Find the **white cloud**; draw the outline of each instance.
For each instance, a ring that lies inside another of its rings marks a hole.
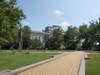
[[[30,23],[28,22],[26,22],[26,25],[30,25]]]
[[[57,17],[58,17],[64,14],[64,12],[59,10],[55,10],[54,13]]]
[[[23,22],[24,25],[30,25],[30,23],[28,22]]]
[[[66,21],[64,21],[60,23],[57,24],[63,28],[63,30],[65,30],[66,31],[69,25],[70,26],[72,25]]]
[[[62,27],[67,27],[71,25],[67,22],[65,21],[60,24]]]

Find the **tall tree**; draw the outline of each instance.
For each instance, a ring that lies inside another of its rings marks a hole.
[[[89,45],[90,41],[90,37],[88,25],[83,23],[84,24],[80,26],[79,29],[79,39],[82,45],[82,49],[87,50],[91,47]]]
[[[50,49],[51,39],[51,33],[50,33],[47,31],[45,31],[44,40],[44,44],[45,48],[44,46],[45,49]]]
[[[53,39],[52,37],[53,42],[52,40],[53,44],[52,42],[53,46],[52,45],[53,49],[60,49],[60,48],[63,43],[63,34],[61,30],[59,29],[54,29],[53,34]]]
[[[19,27],[20,28],[19,24],[20,26],[20,21],[24,19],[25,19],[25,15],[22,10],[23,9],[21,9],[15,5],[17,5],[17,0],[0,0],[0,45],[5,45],[11,43],[13,43],[15,39],[15,37],[18,32]]]
[[[90,37],[93,43],[94,48],[93,46],[93,48],[99,50],[100,48],[100,17],[99,20],[90,22],[90,26],[89,27],[91,36]],[[97,44],[98,42],[98,46]]]
[[[63,35],[64,33],[61,27],[56,25],[52,26],[53,31],[52,32],[52,36],[50,40],[51,40],[51,48],[54,49],[60,49],[60,48],[63,43]]]
[[[23,34],[22,38],[23,42],[23,47],[24,49],[28,49],[30,47],[31,43],[31,37],[30,39],[31,32],[31,28],[30,27],[26,25],[26,27],[25,25],[22,29],[22,36]]]
[[[45,30],[46,33],[44,38],[45,46],[46,49],[60,49],[60,48],[63,43],[63,36],[64,32],[60,26],[55,25],[51,26],[53,27],[47,26]]]
[[[65,35],[64,36],[64,40],[66,49],[68,49],[72,50],[77,48],[77,38],[78,32],[77,27],[69,26],[67,30],[66,31]]]

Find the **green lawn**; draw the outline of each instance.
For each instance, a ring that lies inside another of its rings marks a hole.
[[[5,70],[9,69],[13,70],[14,69],[22,67],[28,65],[41,61],[47,59],[52,57],[49,56],[54,55],[59,53],[32,53],[28,54],[22,53],[18,53],[14,54],[10,52],[0,52],[0,70],[4,70],[7,69]]]
[[[86,60],[86,75],[100,75],[100,54],[89,54],[89,57],[92,57],[92,59]]]

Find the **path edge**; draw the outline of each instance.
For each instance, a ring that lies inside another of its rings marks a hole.
[[[0,74],[1,75],[17,75],[19,73],[23,72],[27,70],[41,65],[46,63],[57,59],[66,55],[66,53],[60,53],[62,54],[55,55],[54,58],[52,58],[38,62],[24,67],[17,69],[14,70],[9,73],[5,74]],[[70,53],[69,52],[69,54],[70,54]]]
[[[85,75],[85,54],[83,54],[81,62],[79,71],[78,75]]]

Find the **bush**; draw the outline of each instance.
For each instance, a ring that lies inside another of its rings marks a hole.
[[[26,52],[24,53],[26,54],[30,54],[30,52],[28,51]]]
[[[16,54],[16,52],[15,51],[11,51],[11,54]]]

